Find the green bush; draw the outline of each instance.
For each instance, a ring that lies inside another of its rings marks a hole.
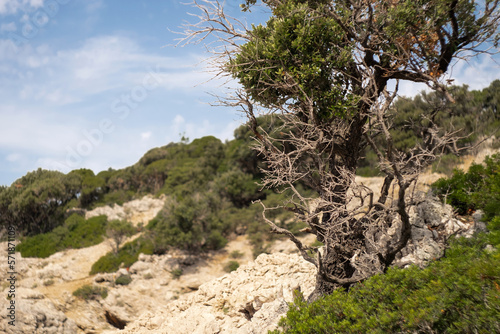
[[[147,255],[153,254],[153,243],[148,239],[140,237],[126,244],[123,247],[119,249],[118,253],[112,252],[108,253],[93,264],[91,270],[90,275],[106,272],[107,273],[114,272],[118,270],[122,264],[126,267],[129,267],[136,262],[140,253],[149,254]]]
[[[50,232],[29,237],[22,241],[17,247],[17,249],[23,257],[32,257],[45,258],[59,251],[69,248],[73,248],[78,249],[95,245],[103,241],[103,236],[105,232],[107,216],[98,216],[86,220],[81,216],[76,213],[67,218],[63,226],[57,227]]]
[[[132,279],[130,275],[124,275],[119,277],[115,280],[115,284],[120,285],[127,285],[131,283],[132,281]]]
[[[226,238],[222,235],[221,231],[217,230],[212,230],[208,236],[206,241],[205,244],[206,249],[213,250],[218,250],[223,248],[227,243],[228,242]]]
[[[480,208],[484,210],[488,220],[500,214],[500,154],[485,158],[485,166],[476,164],[473,164],[466,173],[460,170],[455,170],[453,174],[450,178],[441,178],[432,185],[434,192],[441,198],[456,208],[459,214],[467,214],[475,210]]]
[[[244,255],[244,253],[238,250],[236,250],[232,251],[229,255],[229,257],[233,259],[237,259],[243,257]]]
[[[224,267],[224,271],[229,272],[227,273],[234,271],[238,269],[240,265],[237,261],[229,261]]]
[[[229,202],[223,199],[214,192],[208,191],[202,194],[197,193],[187,198],[179,200],[173,200],[167,204],[147,226],[149,231],[148,234],[154,242],[155,248],[155,253],[163,253],[167,251],[171,248],[177,248],[195,252],[220,249],[226,245],[227,241],[227,236],[231,234],[234,230],[236,223],[232,218],[225,214],[227,208],[231,206]]]
[[[500,333],[499,317],[500,313],[500,289],[497,282],[500,277],[500,251],[489,253],[483,250],[489,238],[482,234],[476,238],[464,239],[453,242],[445,257],[422,270],[414,266],[406,269],[389,269],[387,273],[375,276],[352,287],[349,292],[337,290],[330,295],[310,304],[298,295],[286,316],[280,322],[281,329],[271,333],[434,333]]]
[[[103,287],[96,286],[90,285],[84,285],[73,292],[74,296],[84,300],[97,300],[100,296],[100,298],[104,299],[108,296],[107,288]]]
[[[44,287],[45,286],[50,286],[54,284],[55,283],[53,279],[49,279],[43,282]]]
[[[180,268],[176,268],[178,269],[174,269],[170,272],[173,279],[179,279],[182,275],[183,274],[183,270]]]

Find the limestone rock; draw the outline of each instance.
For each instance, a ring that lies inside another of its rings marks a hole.
[[[20,289],[16,292],[15,328],[7,323],[12,320],[7,317],[7,312],[2,312],[0,316],[0,332],[5,333],[39,333],[70,334],[77,333],[77,326],[75,322],[67,317],[63,312],[57,310],[51,301],[44,298],[38,292],[28,289]],[[7,309],[9,302],[7,299],[1,297],[0,306],[3,310]]]
[[[315,267],[296,254],[262,254],[254,262],[242,266],[236,270],[213,281],[201,285],[195,293],[183,295],[177,300],[165,305],[152,312],[146,312],[139,319],[128,325],[121,333],[149,333],[150,331],[172,333],[267,333],[267,329],[273,329],[282,315],[287,311],[287,303],[293,301],[293,291],[300,288],[305,295],[310,294],[314,288],[315,278]]]
[[[398,263],[403,265],[412,263],[422,267],[430,261],[440,258],[444,252],[446,241],[451,235],[464,236],[468,237],[472,235],[476,229],[476,225],[460,221],[454,215],[451,205],[443,205],[437,198],[427,197],[422,200],[418,205],[410,208],[411,238],[408,244],[402,251]]]
[[[135,225],[140,224],[138,223],[146,224],[157,215],[159,211],[163,208],[166,199],[165,195],[158,198],[149,195],[139,199],[133,200],[125,203],[121,206],[116,204],[112,206],[105,206],[96,208],[86,212],[85,217],[87,219],[101,215],[106,215],[109,220],[126,220]]]

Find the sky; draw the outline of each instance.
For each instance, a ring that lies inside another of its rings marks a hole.
[[[175,47],[183,22],[196,22],[191,13],[198,13],[195,9],[181,1],[169,0],[0,0],[0,185],[9,185],[28,172],[40,168],[67,172],[80,168],[91,168],[95,173],[110,168],[118,169],[135,164],[149,149],[179,141],[183,135],[191,140],[211,134],[222,140],[232,140],[234,129],[245,122],[243,116],[235,109],[210,106],[215,94],[223,95],[237,84],[219,80],[212,80],[203,60],[209,57],[204,44]],[[500,57],[487,56],[456,64],[449,75],[458,84],[467,84],[473,89],[481,89],[500,76]],[[256,8],[246,20],[247,24],[264,22],[268,15],[263,9]],[[238,9],[240,0],[228,0],[225,7],[231,15],[244,17]],[[404,85],[399,89],[403,95],[414,96],[424,86]]]

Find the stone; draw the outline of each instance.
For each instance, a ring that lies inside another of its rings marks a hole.
[[[42,333],[39,329],[43,329],[43,333],[54,333],[69,334],[77,333],[78,329],[76,323],[67,317],[64,313],[58,310],[50,300],[42,298],[31,298],[36,293],[27,289],[17,291],[20,298],[16,304],[16,314],[15,331],[12,333]],[[1,312],[0,317],[0,332],[5,333],[11,333],[13,328],[8,323],[7,312]],[[6,309],[9,302],[6,298],[0,298],[0,308]]]
[[[105,273],[100,273],[95,276],[94,281],[97,283],[109,282],[113,282],[114,281],[113,276],[113,274]]]
[[[252,263],[240,266],[237,270],[212,281],[201,285],[198,290],[190,294],[182,295],[179,299],[165,305],[159,305],[155,312],[146,312],[135,321],[129,324],[119,333],[148,333],[152,331],[176,334],[193,333],[267,333],[267,329],[274,329],[281,316],[287,312],[287,303],[293,300],[293,290],[300,289],[306,295],[310,294],[314,288],[315,280],[315,267],[296,254],[275,253],[270,255],[262,254]]]
[[[95,216],[104,215],[108,216],[108,220],[126,220],[130,222],[135,226],[142,224],[144,225],[154,218],[163,207],[165,203],[166,197],[162,196],[159,198],[155,198],[151,195],[147,195],[140,199],[133,200],[125,203],[121,206],[116,204],[112,206],[107,206],[99,207],[85,213],[85,218],[88,219]]]
[[[484,214],[483,210],[479,210],[481,209],[477,210],[472,214],[472,217],[475,223],[482,221]]]
[[[129,272],[133,274],[137,274],[137,273],[145,271],[151,268],[151,263],[152,262],[148,263],[141,261],[137,261],[129,268]]]
[[[151,255],[147,255],[142,253],[140,253],[138,257],[138,261],[147,262],[151,262],[153,261],[153,257]]]

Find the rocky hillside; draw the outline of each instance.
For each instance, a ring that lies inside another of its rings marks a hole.
[[[228,244],[224,250],[210,252],[202,256],[194,256],[179,251],[161,255],[141,255],[138,261],[128,269],[123,268],[114,273],[88,276],[91,266],[98,258],[111,250],[111,244],[109,240],[95,246],[81,249],[72,249],[55,254],[46,259],[24,258],[16,254],[19,280],[16,284],[17,316],[16,332],[11,329],[3,312],[0,326],[0,331],[18,333],[112,333],[123,327],[126,333],[262,333],[276,326],[278,320],[287,311],[287,303],[293,300],[293,291],[298,289],[307,295],[313,290],[315,268],[296,254],[289,254],[295,250],[290,242],[284,240],[276,242],[270,255],[263,254],[252,262],[251,246],[245,236],[239,236]],[[412,242],[405,249],[400,260],[400,264],[416,263],[421,265],[442,255],[444,241],[449,235],[460,233],[469,234],[475,229],[483,227],[476,216],[476,221],[461,221],[453,218],[451,208],[431,199],[422,198],[422,202],[412,209]],[[72,296],[73,291],[86,285],[108,289],[106,298],[94,296],[85,300]],[[235,250],[239,255],[238,261],[242,266],[228,274],[223,270]],[[141,205],[135,202],[135,208],[149,206],[153,212],[159,206],[151,205],[151,198],[145,197]],[[0,272],[4,278],[9,268],[3,262],[0,266]],[[127,285],[116,284],[122,276],[131,280]],[[139,212],[144,217],[149,216],[146,209]],[[2,300],[0,307],[7,307],[7,300]],[[2,243],[1,250],[5,254],[6,245]],[[308,242],[313,243],[313,236],[308,236]],[[122,207],[134,207],[131,203]],[[116,213],[124,208],[115,208]]]

